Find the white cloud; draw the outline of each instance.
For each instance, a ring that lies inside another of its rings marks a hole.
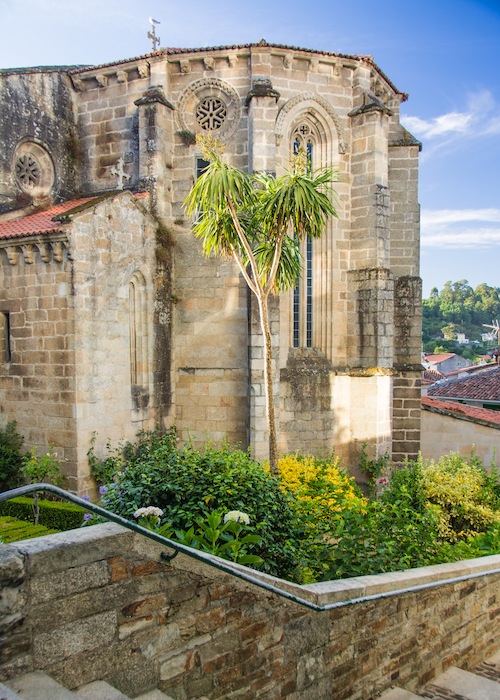
[[[417,116],[401,116],[401,122],[411,133],[424,142],[423,160],[428,160],[435,152],[454,150],[464,139],[468,141],[491,137],[500,134],[500,106],[496,103],[491,91],[483,90],[478,92],[469,94],[464,111],[453,111],[428,119],[423,119]]]
[[[423,211],[421,218],[421,242],[423,248],[441,248],[457,250],[462,249],[477,249],[500,248],[500,225],[495,225],[500,223],[500,209],[472,209],[457,210],[443,210]]]
[[[482,221],[500,223],[500,209],[489,208],[474,210],[475,209],[453,210],[448,209],[440,210],[425,210],[422,212],[421,219],[422,226],[430,226],[439,224],[458,223],[468,221]]]
[[[473,120],[473,114],[452,112],[447,114],[439,116],[430,120],[425,120],[418,117],[403,117],[401,121],[405,127],[414,135],[424,138],[430,138],[452,133],[458,133],[462,134],[467,132]]]

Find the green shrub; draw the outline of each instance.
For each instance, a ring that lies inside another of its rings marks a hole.
[[[158,448],[176,450],[178,441],[176,427],[171,427],[165,431],[158,427],[154,431],[138,431],[135,443],[126,442],[113,449],[108,441],[107,446],[107,456],[102,459],[96,458],[94,446],[97,435],[93,435],[90,448],[87,455],[91,473],[98,485],[104,485],[113,481],[116,475],[126,463],[146,462],[149,457],[153,455]]]
[[[453,544],[447,543],[443,543],[438,553],[435,563],[458,561],[496,554],[500,554],[500,524],[496,524],[479,535],[473,537],[469,537],[467,541],[461,540]]]
[[[201,517],[214,510],[224,512],[239,510],[248,514],[256,531],[262,538],[262,543],[252,552],[264,559],[263,570],[278,575],[291,575],[296,567],[296,534],[294,516],[287,495],[280,489],[278,481],[268,474],[261,465],[251,459],[247,453],[240,451],[231,452],[229,448],[197,450],[190,446],[178,447],[174,432],[170,432],[162,439],[157,432],[153,434],[142,433],[136,445],[125,451],[127,461],[116,474],[113,482],[108,484],[108,493],[102,497],[103,506],[130,519],[138,508],[154,505],[162,509],[167,520],[174,530],[188,529]]]
[[[434,508],[427,507],[419,511],[412,507],[410,499],[400,498],[391,502],[371,501],[363,511],[345,511],[332,536],[332,543],[329,555],[328,568],[322,579],[327,580],[401,570],[426,565],[434,561],[438,548],[436,526],[438,518]]]
[[[440,534],[443,540],[453,543],[484,532],[500,522],[500,499],[498,495],[498,475],[488,475],[484,466],[474,456],[468,459],[457,453],[452,452],[436,461],[431,461],[423,466],[424,488],[428,501],[438,506],[440,510]]]
[[[0,491],[3,491],[15,488],[21,484],[23,480],[21,472],[23,461],[22,446],[25,439],[16,431],[16,421],[9,421],[4,429],[0,427]]]
[[[56,533],[58,530],[48,528],[42,525],[36,525],[7,516],[5,517],[0,517],[0,527],[1,543],[7,544],[37,537]]]
[[[84,512],[79,506],[72,504],[53,501],[39,500],[39,506],[40,510],[39,519],[39,524],[48,528],[52,528],[58,531],[63,531],[78,528],[82,525]],[[0,504],[0,515],[5,516],[10,516],[22,520],[32,522],[34,517],[33,508],[33,499],[29,497],[19,497],[4,502]]]

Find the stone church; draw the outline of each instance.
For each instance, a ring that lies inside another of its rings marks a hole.
[[[211,131],[224,141],[229,162],[245,170],[280,173],[298,144],[307,148],[315,168],[331,164],[338,169],[336,212],[321,239],[304,242],[302,276],[293,292],[273,300],[272,323],[275,351],[279,450],[337,454],[352,466],[363,442],[373,456],[389,452],[396,461],[415,456],[420,444],[420,407],[421,283],[419,276],[419,213],[417,183],[419,143],[399,123],[399,107],[407,98],[369,57],[269,44],[263,40],[256,44],[190,49],[162,49],[143,56],[102,65],[3,69],[0,77],[0,425],[15,419],[27,445],[43,450],[52,445],[64,458],[70,487],[83,492],[89,485],[87,453],[94,440],[97,455],[103,455],[106,443],[133,439],[138,430],[175,424],[182,438],[223,440],[249,449],[259,459],[267,455],[261,338],[255,304],[233,262],[203,257],[182,202],[206,164],[195,144],[195,134]]]

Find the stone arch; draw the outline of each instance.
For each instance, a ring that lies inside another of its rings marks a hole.
[[[131,390],[135,410],[145,409],[149,402],[149,348],[148,315],[148,292],[146,278],[140,270],[136,270],[131,277],[129,283],[129,308],[130,364]]]
[[[314,92],[306,92],[295,96],[286,102],[279,112],[275,129],[277,145],[279,146],[282,140],[286,136],[285,132],[289,124],[295,122],[300,113],[317,113],[327,130],[329,121],[334,125],[336,133],[336,139],[338,143],[338,154],[345,154],[347,147],[345,133],[338,115],[326,99]]]
[[[179,127],[184,130],[202,134],[204,128],[196,117],[206,101],[216,101],[220,110],[221,119],[216,123],[215,128],[213,124],[209,125],[209,130],[213,130],[216,134],[226,139],[231,137],[237,128],[241,114],[241,103],[237,92],[231,85],[218,78],[203,78],[192,83],[186,88],[180,97],[177,106],[176,114]]]
[[[346,150],[346,138],[339,116],[325,99],[313,92],[299,94],[284,105],[277,117],[275,131],[276,135],[278,163],[286,164],[294,147],[295,136],[302,126],[310,126],[313,138],[313,154],[312,162],[314,170],[323,167],[338,167],[340,175],[335,189],[339,195],[335,203],[339,218],[330,218],[322,238],[302,242],[303,274],[295,289],[282,297],[283,322],[280,329],[280,363],[283,368],[296,353],[319,352],[330,361],[336,353],[337,334],[344,331],[345,319],[340,317],[337,301],[342,290],[341,240],[348,215],[349,185],[345,175],[345,164],[342,155]]]

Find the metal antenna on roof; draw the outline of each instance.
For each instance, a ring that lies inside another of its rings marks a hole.
[[[496,320],[492,320],[492,324],[481,324],[485,327],[492,329],[492,331],[488,334],[490,341],[494,341],[496,335],[497,341],[500,340],[500,324],[498,319]]]
[[[160,42],[160,37],[156,35],[156,25],[160,24],[160,22],[150,17],[149,22],[151,26],[151,31],[147,32],[147,36],[152,42],[152,51],[155,52],[159,46]]]

